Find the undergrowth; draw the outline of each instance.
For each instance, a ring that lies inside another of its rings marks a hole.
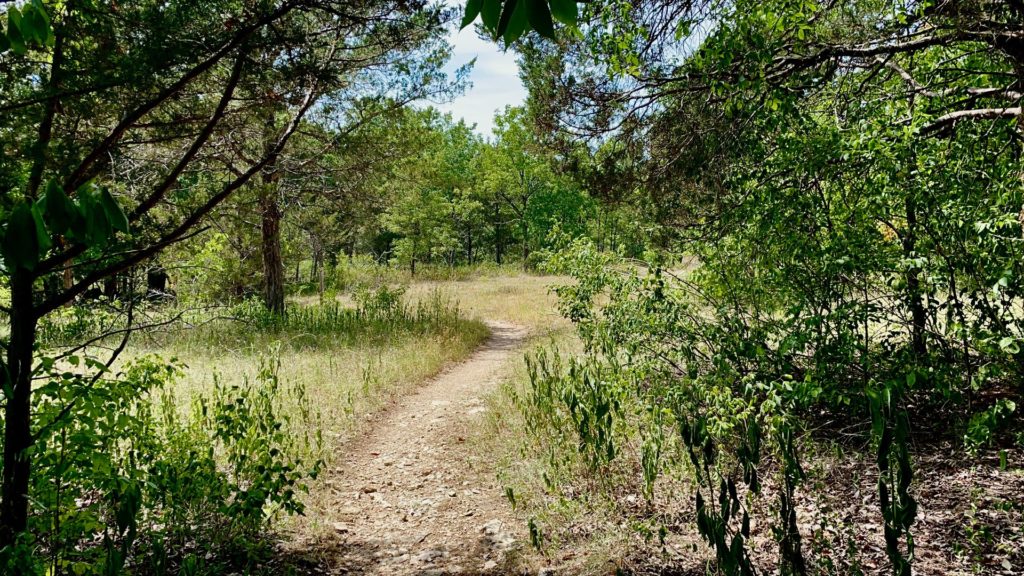
[[[10,574],[148,574],[212,574],[259,567],[273,549],[265,534],[276,517],[304,512],[302,496],[323,467],[323,441],[316,422],[318,415],[301,382],[283,382],[278,375],[280,364],[274,357],[263,357],[256,371],[238,384],[219,384],[188,399],[190,410],[181,411],[174,384],[183,376],[180,363],[155,356],[137,358],[117,373],[107,373],[94,359],[76,355],[42,359],[47,379],[36,394],[37,480],[30,488],[32,506],[29,530],[17,546],[0,553],[0,565]]]

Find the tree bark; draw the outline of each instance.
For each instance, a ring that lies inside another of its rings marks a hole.
[[[280,237],[280,230],[281,212],[274,194],[274,187],[272,182],[265,182],[261,188],[260,199],[262,248],[264,280],[263,293],[264,303],[267,309],[277,314],[283,314],[285,309],[284,270]]]
[[[500,206],[496,201],[494,212],[495,240],[495,250],[496,264],[501,265],[502,263],[502,245],[501,234],[500,211]]]
[[[31,426],[31,384],[32,358],[36,335],[36,311],[33,305],[33,274],[19,268],[11,274],[11,301],[10,334],[6,370],[0,370],[0,379],[7,397],[5,408],[5,428],[2,485],[0,489],[0,547],[12,544],[27,529],[29,480],[31,472],[31,459],[27,451],[32,445]]]
[[[522,265],[524,270],[528,268],[529,246],[528,236],[529,230],[529,224],[525,216],[525,207],[524,210],[524,215],[521,221],[522,245],[522,258],[523,260]]]
[[[916,267],[909,267],[906,273],[908,303],[911,313],[911,337],[912,351],[917,362],[921,362],[927,354],[927,346],[925,338],[927,314],[920,290],[919,272]],[[914,200],[908,197],[905,201],[907,228],[903,241],[904,254],[908,258],[912,257],[916,249],[917,212]]]

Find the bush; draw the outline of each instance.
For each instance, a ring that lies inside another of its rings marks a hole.
[[[86,357],[71,356],[62,359],[44,358],[41,363],[48,380],[36,391],[36,471],[31,489],[32,508],[28,536],[15,548],[2,551],[0,563],[11,574],[167,574],[204,564],[248,568],[259,561],[269,520],[278,514],[299,514],[303,510],[300,494],[306,490],[305,480],[315,478],[322,466],[318,419],[301,386],[284,384],[277,378],[277,360],[263,360],[255,378],[239,386],[216,385],[210,394],[193,397],[190,411],[179,410],[172,387],[181,374],[180,365],[152,356],[137,359],[111,378],[100,363]]]
[[[119,318],[119,314],[108,307],[110,300],[101,299],[86,306],[77,305],[61,308],[40,319],[38,327],[38,339],[41,344],[59,346],[74,342],[79,342],[103,334]]]

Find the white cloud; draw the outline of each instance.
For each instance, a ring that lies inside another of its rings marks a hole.
[[[462,118],[469,124],[476,124],[478,133],[488,136],[492,133],[494,113],[509,105],[520,105],[525,101],[526,91],[518,76],[518,66],[513,52],[503,53],[496,43],[480,39],[472,26],[462,30],[453,30],[449,40],[454,47],[452,59],[446,70],[451,74],[459,67],[476,58],[476,62],[469,76],[471,86],[466,93],[450,102],[437,105],[440,110],[451,113],[454,118]]]

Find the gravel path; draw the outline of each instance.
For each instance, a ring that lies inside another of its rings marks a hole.
[[[471,357],[428,382],[381,414],[365,433],[345,446],[334,476],[327,480],[335,499],[326,519],[338,539],[333,574],[505,574],[513,571],[514,555],[525,538],[525,528],[514,519],[490,464],[475,457],[465,442],[468,425],[485,411],[484,397],[497,386],[504,363],[521,350],[527,330],[507,323],[488,322],[492,335]]]

